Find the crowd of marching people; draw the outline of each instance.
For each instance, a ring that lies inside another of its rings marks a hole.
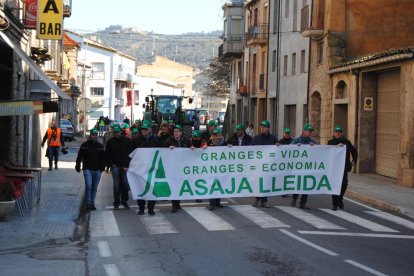
[[[190,138],[183,136],[183,127],[167,121],[163,122],[158,126],[155,122],[136,120],[131,127],[126,121],[122,124],[109,124],[106,132],[101,134],[101,129],[92,128],[88,140],[81,145],[77,158],[75,168],[77,172],[83,171],[86,189],[86,205],[88,210],[96,210],[95,201],[98,186],[102,171],[111,172],[113,180],[113,206],[116,211],[121,205],[126,209],[130,208],[128,204],[129,196],[129,188],[127,173],[130,161],[129,154],[137,148],[187,148],[192,149],[222,146],[226,147],[258,145],[285,145],[289,144],[304,145],[314,145],[318,143],[311,137],[313,129],[311,125],[305,123],[301,135],[295,138],[290,137],[291,129],[283,128],[283,138],[279,139],[274,135],[270,133],[270,122],[266,120],[260,122],[259,133],[254,135],[252,125],[247,128],[242,124],[237,124],[231,137],[226,142],[223,136],[222,131],[215,120],[209,121],[205,131],[193,130]],[[352,164],[356,162],[358,157],[355,147],[344,137],[342,127],[335,126],[332,139],[328,141],[329,145],[346,146],[346,158],[344,174],[342,181],[341,194],[332,196],[332,210],[344,209],[343,198],[348,184],[347,174],[352,168]],[[139,210],[137,215],[143,215],[146,209],[149,215],[155,215],[154,207],[157,201],[149,200],[137,200]],[[256,207],[269,208],[267,197],[256,197],[252,205]],[[219,198],[209,199],[208,209],[212,211],[218,208],[223,208]],[[307,202],[308,196],[305,194],[300,195],[299,208],[304,209],[309,209]],[[171,212],[176,213],[181,209],[180,200],[172,200]],[[293,194],[290,206],[296,206],[299,195]],[[98,142],[98,136],[102,136],[103,143]]]

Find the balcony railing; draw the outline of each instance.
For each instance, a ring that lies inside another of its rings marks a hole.
[[[242,56],[243,52],[243,47],[244,47],[242,39],[239,35],[238,37],[232,37],[224,38],[223,42],[224,43],[220,45],[219,50],[219,57],[221,60],[226,59],[226,60],[230,60],[234,58],[239,58]]]
[[[245,40],[247,45],[249,45],[266,44],[268,39],[268,24],[258,24],[260,25],[255,25],[249,26],[248,31],[245,35]]]

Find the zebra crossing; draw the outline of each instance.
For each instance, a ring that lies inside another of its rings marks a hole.
[[[410,221],[394,215],[379,211],[362,211],[358,213],[364,216],[364,217],[345,211],[334,211],[322,208],[307,211],[293,207],[281,206],[275,206],[269,211],[248,205],[228,205],[226,208],[212,212],[207,209],[203,206],[183,206],[183,210],[179,214],[172,214],[168,212],[157,210],[155,216],[144,215],[140,216],[133,214],[134,222],[140,224],[149,235],[172,234],[183,233],[185,228],[185,224],[175,225],[177,215],[182,219],[189,220],[193,223],[198,223],[201,227],[207,231],[233,231],[237,230],[237,226],[236,219],[244,218],[250,223],[259,228],[268,229],[274,228],[279,229],[289,228],[294,226],[298,228],[306,228],[298,230],[310,230],[310,226],[316,230],[323,234],[323,231],[331,231],[328,233],[343,233],[353,230],[357,227],[375,233],[389,234],[398,235],[402,231],[406,232],[414,229],[414,223]],[[116,217],[124,212],[120,211],[105,210],[107,211],[96,211],[90,213],[90,233],[92,237],[121,236],[117,223]],[[295,225],[289,225],[288,221],[292,222],[292,218],[296,219]],[[136,212],[136,209],[131,209],[126,212]],[[382,221],[383,225],[374,221]],[[274,212],[275,208],[278,212]]]

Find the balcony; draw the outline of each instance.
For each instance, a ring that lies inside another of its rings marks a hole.
[[[63,16],[65,17],[69,17],[71,16],[72,4],[72,0],[64,0],[63,3]]]
[[[315,18],[315,22],[311,22],[310,19],[310,14],[311,10],[309,5],[308,5],[301,9],[301,27],[300,32],[301,36],[305,37],[314,38],[320,38],[323,36],[324,30],[324,25],[323,12],[322,14],[318,14],[318,18]]]
[[[128,74],[122,71],[118,71],[115,73],[115,77],[114,80],[117,81],[127,81],[128,79]]]
[[[234,59],[241,58],[243,54],[244,47],[243,42],[241,37],[240,36],[238,37],[232,37],[224,38],[223,42],[224,43],[220,45],[219,49],[219,53],[218,58],[219,56],[220,61],[226,62],[230,61]]]
[[[252,46],[257,45],[266,45],[268,42],[268,24],[261,24],[257,25],[249,26],[248,31],[245,35],[245,39],[246,45]]]

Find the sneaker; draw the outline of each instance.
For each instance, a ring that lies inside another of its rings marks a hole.
[[[152,216],[156,214],[155,213],[154,210],[150,210],[149,209],[148,214]]]
[[[262,208],[270,208],[270,207],[267,202],[262,202],[261,205]]]
[[[339,207],[341,210],[344,209],[344,205],[342,201],[339,202]]]
[[[298,198],[292,198],[291,205],[292,207],[296,207],[297,199]]]
[[[90,206],[90,210],[97,210],[97,209],[94,204],[91,204]]]
[[[50,168],[47,170],[51,171],[52,169],[52,167],[48,167]]]
[[[336,211],[338,210],[338,207],[336,206],[332,206],[331,210]]]
[[[207,209],[211,211],[214,211],[215,210],[215,206],[207,205],[209,206],[206,206]]]
[[[138,215],[143,215],[144,214],[144,210],[139,210],[138,213]]]
[[[58,170],[58,167],[56,163],[55,166],[55,170]]]
[[[300,204],[300,207],[298,208],[303,209],[309,209],[311,208],[307,206],[305,202],[304,204]]]
[[[257,207],[260,201],[260,199],[255,199],[255,201],[252,205],[253,207]]]
[[[220,208],[224,208],[225,207],[221,204],[218,204],[214,207]]]
[[[125,209],[130,209],[130,207],[127,202],[123,202],[125,203],[121,203]]]
[[[113,209],[116,210],[118,210],[119,209],[119,205],[115,205]]]
[[[87,205],[86,208],[87,211],[93,210],[91,208],[91,205]]]

